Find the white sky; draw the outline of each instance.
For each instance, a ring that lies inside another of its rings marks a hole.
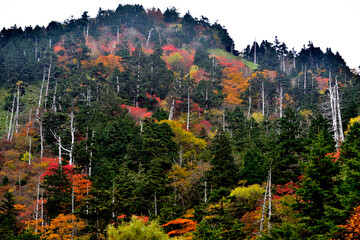
[[[360,0],[216,0],[117,0],[63,0],[59,1],[49,0],[3,0],[0,4],[0,28],[9,28],[15,24],[19,27],[41,25],[46,27],[51,20],[62,22],[72,16],[79,18],[85,10],[91,17],[95,17],[99,8],[115,10],[119,4],[142,4],[146,8],[157,7],[163,12],[169,7],[176,6],[182,17],[188,10],[193,17],[207,16],[211,23],[217,21],[226,28],[235,42],[235,48],[240,51],[256,39],[258,43],[265,39],[272,43],[277,35],[280,42],[285,42],[290,50],[293,46],[297,52],[311,40],[315,46],[320,46],[323,51],[329,46],[335,54],[337,50],[345,60],[350,68],[358,68],[360,64]]]

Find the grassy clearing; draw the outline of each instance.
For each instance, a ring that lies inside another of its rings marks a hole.
[[[218,49],[210,49],[209,51],[210,53],[220,57],[223,57],[232,60],[238,60],[242,61],[245,65],[253,71],[259,66],[251,62],[246,60],[239,56],[235,56],[226,51],[222,49],[220,49],[216,48]]]

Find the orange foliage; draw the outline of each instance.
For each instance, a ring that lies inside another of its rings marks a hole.
[[[84,67],[89,68],[96,66],[101,62],[106,69],[107,74],[110,74],[113,69],[117,68],[121,71],[124,71],[124,69],[122,65],[121,66],[122,61],[123,61],[121,57],[111,54],[110,54],[106,56],[103,55],[99,56],[96,60],[92,60],[91,62],[84,61],[84,60],[81,62]]]
[[[88,179],[86,179],[86,175],[84,174],[74,174],[73,176],[72,174],[71,180],[73,184],[74,190],[75,200],[78,202],[82,201],[83,199],[87,197],[88,192],[89,192],[92,185],[92,182]]]
[[[340,154],[340,150],[338,149],[337,148],[336,152],[331,153],[327,153],[326,156],[330,156],[331,157],[333,162],[337,162],[339,160]]]
[[[319,76],[315,78],[319,88],[319,92],[322,93],[323,93],[327,90],[328,86],[329,78],[324,78],[320,76]]]
[[[41,235],[41,239],[55,239],[68,240],[73,239],[76,232],[84,228],[86,224],[81,219],[72,214],[65,215],[61,213],[59,216],[51,220],[50,225],[42,225],[43,219],[35,220],[31,220],[26,223],[28,229],[33,231],[33,232],[37,231],[37,233],[44,233]]]
[[[178,219],[173,220],[161,226],[165,227],[172,226],[172,228],[176,228],[175,230],[171,230],[168,234],[169,236],[172,235],[183,235],[187,233],[195,231],[197,224],[197,222],[189,219],[178,218]]]
[[[351,216],[350,219],[347,220],[347,224],[343,225],[340,225],[340,227],[345,228],[347,233],[345,233],[345,238],[346,240],[355,239],[360,236],[360,206],[358,206],[354,208],[354,211]]]
[[[237,105],[241,103],[242,101],[240,98],[241,93],[243,93],[247,88],[249,84],[247,78],[243,77],[242,72],[237,68],[230,67],[226,67],[223,71],[223,73],[225,77],[222,84],[223,86],[223,93],[228,97],[224,98],[227,103]]]

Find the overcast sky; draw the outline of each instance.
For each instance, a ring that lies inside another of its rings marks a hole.
[[[285,42],[290,50],[293,46],[297,52],[310,41],[325,51],[329,46],[335,54],[337,50],[345,60],[350,68],[358,68],[360,64],[360,0],[216,0],[127,0],[63,0],[59,1],[49,0],[2,0],[0,7],[0,28],[9,28],[15,24],[20,27],[38,25],[46,27],[51,20],[62,22],[70,17],[79,18],[85,10],[91,17],[95,17],[99,8],[115,10],[119,4],[141,4],[146,8],[155,7],[164,12],[167,7],[176,7],[182,16],[189,10],[193,17],[207,16],[211,23],[217,21],[226,28],[235,42],[235,48],[240,51],[255,40],[259,42],[265,39],[273,43],[276,35],[281,42]]]

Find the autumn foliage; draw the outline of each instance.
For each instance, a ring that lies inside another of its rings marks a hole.
[[[339,226],[345,229],[345,238],[342,238],[347,240],[354,239],[358,239],[360,235],[360,206],[356,206],[358,207],[355,207],[350,219],[347,220],[347,224],[343,225],[341,225]]]
[[[197,222],[189,219],[180,218],[173,220],[161,226],[165,227],[169,227],[173,229],[175,229],[170,231],[168,233],[169,236],[174,235],[184,235],[187,233],[195,231],[197,224]]]

